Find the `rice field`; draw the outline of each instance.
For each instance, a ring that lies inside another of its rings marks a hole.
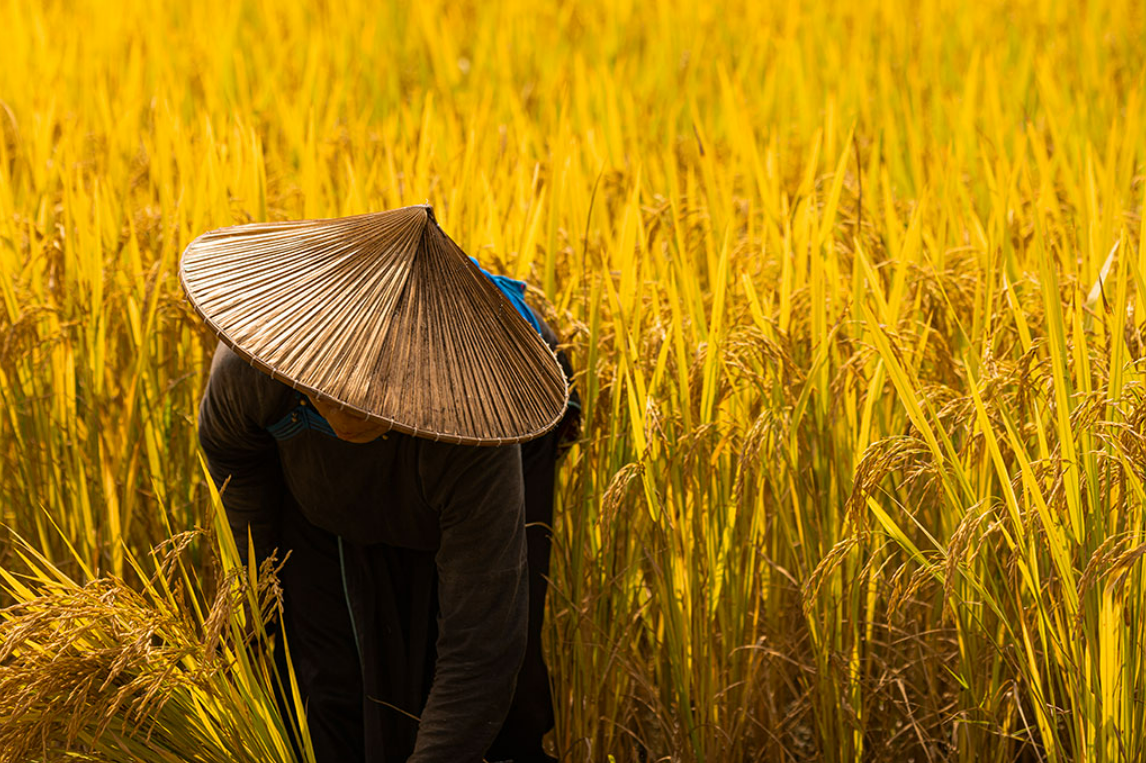
[[[275,579],[239,568],[196,448],[195,415],[215,342],[182,297],[176,267],[184,246],[203,231],[240,222],[337,216],[430,202],[444,229],[488,269],[529,281],[529,298],[562,334],[577,373],[587,425],[560,475],[545,637],[557,711],[552,750],[564,761],[1040,761],[1137,761],[1146,758],[1146,336],[1146,47],[1141,3],[917,0],[530,3],[213,0],[191,3],[0,0],[0,605],[0,761],[304,761],[309,753],[271,699],[277,680],[259,643],[260,622],[275,609]]]

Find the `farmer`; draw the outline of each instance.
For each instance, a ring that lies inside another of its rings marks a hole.
[[[342,219],[238,226],[208,233],[190,244],[180,273],[190,302],[221,338],[200,412],[199,439],[240,550],[253,547],[257,563],[278,549],[285,599],[285,625],[318,763],[462,762],[489,759],[544,760],[540,737],[552,724],[552,706],[539,641],[548,556],[545,527],[526,528],[526,522],[551,522],[555,463],[578,427],[577,405],[569,403],[568,364],[554,354],[556,338],[520,298],[524,285],[484,273],[441,231],[429,207],[408,208]]]

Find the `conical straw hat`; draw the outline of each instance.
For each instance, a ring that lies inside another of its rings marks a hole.
[[[309,394],[412,435],[461,444],[492,445],[521,442],[544,434],[558,423],[567,401],[568,384],[552,350],[438,225],[429,206],[416,206],[344,218],[241,225],[208,232],[191,242],[183,254],[180,277],[191,304],[214,331],[234,351],[271,376]]]

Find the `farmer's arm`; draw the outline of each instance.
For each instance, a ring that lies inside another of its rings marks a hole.
[[[211,475],[217,487],[227,486],[221,496],[240,555],[246,560],[248,546],[248,530],[253,541],[258,562],[265,558],[278,543],[278,524],[284,487],[275,440],[265,429],[264,412],[276,390],[274,382],[220,343],[214,355],[209,381],[200,409],[199,422],[199,439]]]
[[[408,763],[477,763],[494,739],[509,708],[526,643],[528,589],[526,574],[524,504],[520,449],[516,446],[489,448],[425,446],[423,453],[446,453],[448,461],[422,473],[426,498],[441,509],[441,544],[437,557],[439,576],[439,632],[434,682],[421,719],[415,752]]]

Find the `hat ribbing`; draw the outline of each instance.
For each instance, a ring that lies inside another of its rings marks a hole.
[[[462,444],[493,445],[524,441],[542,435],[558,423],[568,397],[567,383],[552,351],[452,240],[440,229],[429,206],[418,206],[345,218],[241,225],[208,232],[193,241],[184,252],[179,273],[190,303],[226,344],[257,367],[296,388],[412,435]]]

